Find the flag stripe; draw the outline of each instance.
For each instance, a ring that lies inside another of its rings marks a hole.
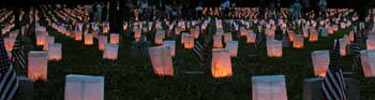
[[[16,52],[12,52],[13,58],[14,56],[13,61],[17,62],[15,63],[17,64],[23,68],[26,68],[27,64],[26,60],[25,59],[26,56],[25,55],[23,51],[14,51]]]
[[[332,86],[336,83],[332,82],[332,79],[328,79],[330,80],[325,80],[326,84],[330,91],[326,91],[329,92],[330,92],[330,94],[334,96],[336,100],[338,100],[339,96],[333,92],[337,92],[337,88],[336,90],[337,87]],[[332,78],[332,73],[329,71],[327,74],[327,78]]]
[[[3,90],[2,92],[4,85],[5,87],[5,85],[7,81],[6,79],[8,79],[10,74],[11,74],[12,70],[11,72],[12,69],[10,68],[6,71],[6,73],[1,75],[4,77],[1,77],[2,81],[1,79],[0,86],[0,92],[3,93]]]
[[[8,97],[5,98],[8,98],[8,100],[12,100],[13,96],[15,95],[17,91],[19,86],[18,79],[15,79],[15,82],[12,87],[14,88],[10,91],[9,92]]]
[[[322,89],[324,96],[327,100],[346,100],[346,95],[345,93],[346,89],[343,75],[342,70],[340,65],[341,61],[339,53],[340,48],[340,44],[337,40],[334,48],[330,53],[330,62],[329,67],[327,70],[327,75],[324,79],[322,85]]]
[[[10,60],[8,57],[7,53],[4,46],[4,42],[2,37],[0,37],[0,100],[12,100],[18,88],[18,81],[17,77]]]
[[[324,87],[324,89],[322,90],[326,90],[322,92],[326,93],[327,94],[323,96],[327,97],[331,97],[326,99],[330,100],[333,100],[334,97],[335,99],[339,97],[338,96],[332,92],[330,91],[334,91],[334,88],[333,90],[331,86],[329,82],[328,84],[329,81],[326,82],[328,83],[323,83]]]
[[[323,88],[322,87],[323,91],[324,92],[328,92],[326,85],[323,85],[327,83],[324,83],[322,84]],[[326,96],[327,100],[332,100],[332,97],[329,95],[323,95]]]
[[[12,52],[12,61],[16,64],[17,64],[22,68],[26,68],[27,64],[25,58],[26,60],[26,55],[24,53],[23,48],[21,42],[21,36],[22,35],[18,34],[15,42],[14,45]]]
[[[203,53],[202,51],[203,47],[198,41],[195,41],[193,51],[194,53],[201,61],[204,60]]]
[[[335,85],[340,87],[337,87],[337,90],[340,96],[340,98],[344,98],[344,92],[340,92],[343,91],[344,91],[343,82],[342,78],[341,80],[341,75],[339,75],[343,73],[337,72],[336,72],[334,77],[337,81],[338,79],[338,83],[339,84]]]
[[[9,73],[11,74],[11,76],[6,78],[5,80],[8,81],[9,84],[5,84],[4,88],[5,87],[4,89],[3,87],[2,93],[4,93],[0,99],[1,100],[8,100],[4,98],[9,98],[9,95],[11,91],[15,91],[16,89],[13,88],[18,88],[13,86],[16,85],[16,74],[14,72],[11,71],[13,70],[9,70],[9,72],[11,72],[13,73]],[[13,68],[8,68],[11,69]]]
[[[359,38],[358,33],[354,33],[354,41],[351,46],[352,46],[353,52],[353,54],[354,58],[353,56],[354,66],[357,68],[361,68],[362,66],[360,55],[360,36]]]

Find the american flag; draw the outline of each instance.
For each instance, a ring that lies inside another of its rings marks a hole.
[[[23,50],[23,46],[21,42],[22,42],[21,40],[21,36],[22,35],[18,34],[15,42],[14,45],[12,52],[12,61],[19,65],[22,68],[26,68],[27,63],[26,62],[26,56]]]
[[[340,54],[339,49],[340,51],[340,45],[339,41],[336,41],[336,44],[333,50],[331,50],[330,55],[330,62],[329,67],[327,70],[327,75],[324,79],[322,83],[322,88],[324,96],[326,100],[346,100],[346,94],[345,96],[346,86],[344,80],[343,73],[340,65],[341,61]]]
[[[353,52],[353,56],[354,64],[355,68],[359,68],[363,65],[361,65],[360,50],[360,38],[357,33],[354,33],[354,42],[351,44]]]
[[[204,60],[203,47],[198,41],[195,41],[193,50],[194,54],[198,57],[200,61],[203,61]]]
[[[3,39],[0,35],[0,100],[12,100],[18,88],[18,80],[15,72],[12,66],[10,59],[9,59],[6,51],[4,45]]]

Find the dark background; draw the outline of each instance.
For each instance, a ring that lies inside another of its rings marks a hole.
[[[76,5],[87,4],[91,4],[99,2],[105,2],[109,1],[111,2],[120,1],[120,3],[124,6],[128,6],[128,3],[133,3],[133,5],[136,5],[137,0],[1,0],[0,8],[5,8],[3,7],[12,8],[27,8],[30,6],[42,4],[66,4],[68,8],[69,7],[75,7]],[[375,2],[375,0],[326,0],[328,8],[354,8],[362,17],[361,16],[362,19],[364,14],[365,15],[367,10],[370,8],[374,8]],[[194,9],[198,4],[202,4],[202,6],[207,7],[217,7],[226,0],[149,0],[147,1],[151,4],[160,4],[158,3],[166,4],[170,4],[173,6],[178,6],[182,5],[186,8],[190,8]],[[235,3],[240,7],[256,7],[258,6],[265,7],[269,6],[272,2],[276,2],[276,0],[229,0],[232,2],[230,3]],[[288,6],[292,4],[297,0],[280,0],[281,2],[281,6],[284,7],[290,7]],[[309,0],[309,4],[312,9],[318,5],[319,0]],[[302,1],[304,0],[299,0]]]

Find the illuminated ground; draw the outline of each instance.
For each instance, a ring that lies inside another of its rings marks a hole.
[[[310,54],[313,50],[319,50],[328,49],[332,46],[334,37],[341,37],[345,34],[348,34],[348,30],[342,30],[333,36],[325,37],[320,37],[318,42],[308,42],[305,38],[305,47],[301,49],[296,49],[289,47],[283,49],[283,57],[279,58],[267,58],[266,49],[264,45],[256,52],[252,54],[251,47],[254,45],[246,44],[245,38],[240,39],[238,58],[232,58],[233,76],[228,78],[220,79],[214,79],[210,73],[210,66],[200,67],[198,61],[191,50],[186,50],[179,44],[180,38],[177,39],[176,56],[174,59],[177,63],[174,64],[175,72],[175,76],[171,77],[161,77],[154,75],[149,58],[139,59],[131,58],[131,37],[124,34],[130,34],[131,30],[123,32],[119,50],[119,58],[115,61],[110,61],[102,59],[102,52],[98,50],[97,45],[89,46],[84,46],[83,42],[79,42],[64,36],[50,28],[48,28],[49,34],[56,37],[55,43],[62,43],[63,47],[63,60],[56,62],[48,62],[48,82],[34,82],[35,100],[63,100],[64,94],[65,75],[70,74],[98,75],[105,77],[105,100],[180,100],[178,99],[188,100],[251,100],[252,96],[252,92],[251,77],[257,75],[286,75],[287,88],[289,100],[302,100],[303,96],[303,83],[304,79],[313,77],[313,68]],[[360,88],[361,100],[372,100],[375,96],[375,79],[363,78],[362,73],[357,69],[351,77],[360,81]],[[343,61],[344,71],[351,71],[351,56],[346,56]],[[186,71],[197,70],[197,69],[206,72],[203,74],[185,74]],[[233,35],[234,41],[238,39]],[[210,30],[215,29],[211,25]],[[38,47],[39,51],[42,48]],[[212,30],[211,32],[207,34],[212,34]],[[26,72],[19,72],[23,74]]]

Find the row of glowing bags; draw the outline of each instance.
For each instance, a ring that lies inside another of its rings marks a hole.
[[[104,100],[104,77],[100,76],[77,75],[76,75],[68,75],[66,76],[65,87],[65,96],[64,94],[65,100]],[[253,100],[287,100],[287,92],[286,87],[285,76],[283,75],[271,75],[267,76],[253,76],[252,79],[252,90]]]
[[[325,77],[326,75],[327,70],[329,65],[329,51],[327,50],[317,50],[311,53],[311,54],[313,65],[314,71],[314,75],[316,76]],[[361,62],[363,69],[362,67],[365,76],[368,77],[374,77],[375,75],[375,50],[361,50],[360,53]]]

